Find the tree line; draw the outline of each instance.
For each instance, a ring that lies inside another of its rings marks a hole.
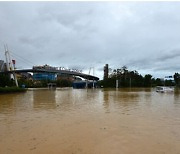
[[[57,87],[71,87],[72,85],[72,81],[67,79],[59,79],[54,81],[48,80],[38,80],[40,81],[34,80],[30,80],[26,78],[22,77],[17,79],[19,80],[18,81],[19,87],[22,87],[23,84],[26,88],[32,88],[47,87],[47,84],[51,82],[52,83],[56,83]],[[14,80],[9,78],[9,75],[5,74],[0,74],[0,87],[11,87],[16,86]]]
[[[157,78],[153,78],[151,74],[147,74],[144,76],[143,76],[137,72],[139,71],[133,70],[135,71],[129,71],[127,67],[125,66],[122,67],[117,69],[114,69],[111,73],[110,72],[108,77],[104,77],[104,79],[100,81],[99,82],[99,86],[106,88],[108,88],[106,87],[112,88],[116,87],[117,81],[118,79],[118,87],[146,87],[163,86],[176,86],[180,87],[180,75],[179,73],[175,73],[174,76],[174,80],[164,80]]]
[[[109,73],[108,77],[106,77],[102,80],[98,82],[98,86],[101,87],[108,88],[112,88],[116,87],[116,80],[118,80],[118,87],[146,87],[165,86],[175,86],[180,87],[180,75],[179,73],[175,73],[173,77],[174,77],[174,81],[170,80],[166,80],[164,81],[161,79],[157,78],[153,78],[151,74],[146,74],[144,77],[135,70],[133,71],[127,70],[129,69],[125,66],[122,67],[117,69],[115,69],[110,73]],[[18,79],[19,86],[25,85],[25,87],[47,87],[47,83],[51,82],[52,83],[56,83],[57,85],[57,87],[71,87],[73,82],[67,79],[59,79],[55,81],[46,80],[36,81],[30,80],[23,78],[19,78],[21,79]],[[0,74],[0,87],[6,87],[6,86],[10,87],[15,86],[15,84],[14,80],[8,78],[10,77],[6,74]]]

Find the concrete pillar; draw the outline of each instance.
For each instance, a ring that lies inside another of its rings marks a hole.
[[[118,84],[118,80],[116,80],[116,88],[119,88]]]

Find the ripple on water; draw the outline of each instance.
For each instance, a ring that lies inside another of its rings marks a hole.
[[[93,153],[102,153],[104,154],[117,153],[121,150],[122,153],[135,153],[139,154],[150,153],[157,154],[165,152],[168,153],[179,153],[180,151],[179,143],[180,139],[180,97],[179,93],[171,94],[161,94],[157,93],[151,89],[142,89],[133,88],[129,89],[119,89],[121,90],[109,89],[104,90],[100,89],[89,90],[83,89],[60,89],[52,91],[46,90],[32,90],[22,94],[5,95],[0,95],[0,153],[10,153],[8,149],[13,150],[13,153],[30,153],[34,152],[39,154],[44,153],[74,153],[72,152],[92,154]]]

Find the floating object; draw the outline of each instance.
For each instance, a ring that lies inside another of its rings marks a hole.
[[[160,93],[169,92],[174,92],[174,87],[169,87],[161,86],[157,86],[156,88],[156,92],[162,92]]]

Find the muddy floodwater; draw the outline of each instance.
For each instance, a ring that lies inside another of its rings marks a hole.
[[[4,94],[0,94],[0,154],[180,154],[180,92],[176,91],[173,93],[158,93],[153,89],[94,89],[77,89],[66,88],[62,89],[51,90],[45,89],[29,89],[26,93]]]

